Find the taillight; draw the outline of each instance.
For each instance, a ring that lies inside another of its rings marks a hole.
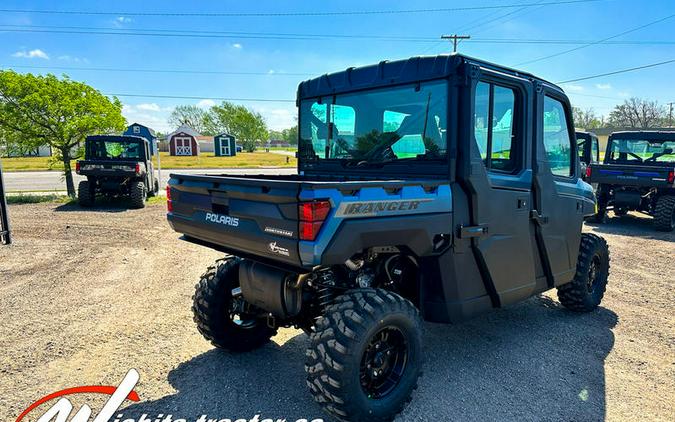
[[[667,177],[667,181],[670,185],[671,184],[675,183],[675,168],[674,170],[670,170]]]
[[[586,170],[585,174],[586,178],[590,178],[592,173],[592,169],[590,165],[586,168]]]
[[[138,163],[136,163],[135,168],[135,172],[136,174],[140,174],[140,164]]]
[[[330,212],[331,206],[329,201],[324,200],[300,203],[298,208],[299,220],[299,235],[301,240],[306,240],[311,241],[315,240],[321,228],[324,221]]]
[[[166,186],[167,206],[167,211],[170,212],[168,213],[173,212],[173,207],[171,197],[171,189],[170,185],[168,185]]]
[[[81,165],[79,161],[77,161],[76,164],[76,173],[79,173],[81,168]]]

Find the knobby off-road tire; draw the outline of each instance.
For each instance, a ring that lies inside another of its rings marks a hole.
[[[88,181],[81,181],[78,186],[78,201],[81,207],[90,207],[94,205],[95,201],[95,189],[93,185]]]
[[[316,331],[311,334],[306,356],[307,385],[315,400],[329,413],[342,420],[355,421],[388,421],[401,411],[410,400],[422,370],[423,355],[422,346],[422,326],[418,311],[411,302],[393,293],[380,289],[360,289],[349,291],[335,300],[316,323]],[[375,376],[373,371],[380,372],[379,376]]]
[[[605,292],[609,274],[610,262],[609,250],[606,241],[597,235],[589,233],[582,233],[580,249],[575,276],[571,282],[558,287],[558,297],[561,304],[572,311],[581,312],[589,312],[597,308],[601,302]]]
[[[276,329],[270,328],[264,319],[246,318],[240,315],[235,315],[231,312],[232,302],[232,290],[239,287],[239,266],[242,259],[236,258],[227,258],[218,261],[205,272],[196,286],[192,308],[195,322],[200,333],[216,347],[234,352],[243,352],[253,350],[267,343],[271,337],[276,334]]]
[[[656,230],[661,231],[671,231],[675,230],[675,196],[671,195],[666,195],[658,198],[655,209],[654,218],[654,225]]]
[[[588,219],[589,222],[601,224],[606,221],[607,211],[607,193],[605,193],[605,188],[599,186],[597,190],[597,210],[595,214]]]
[[[157,180],[155,180],[153,184],[153,188],[152,190],[148,192],[148,196],[151,197],[155,197],[159,192],[159,184]]]
[[[147,197],[147,191],[144,182],[140,181],[132,182],[130,193],[130,197],[131,203],[134,208],[144,208]]]

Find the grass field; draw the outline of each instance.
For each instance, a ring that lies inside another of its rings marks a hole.
[[[213,153],[203,153],[196,157],[172,157],[167,153],[161,152],[161,162],[162,168],[180,169],[185,168],[243,168],[270,167],[296,167],[296,161],[294,157],[279,154],[262,152],[246,153],[239,153],[234,157],[215,157]],[[61,171],[64,167],[59,163],[50,163],[51,157],[23,157],[19,158],[1,158],[3,171],[31,171],[48,170]],[[73,170],[75,165],[73,161]]]

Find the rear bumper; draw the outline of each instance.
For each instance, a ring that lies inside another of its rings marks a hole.
[[[172,230],[185,235],[185,240],[238,256],[248,258],[278,267],[287,269],[292,268],[296,271],[303,272],[307,269],[302,266],[299,260],[297,248],[297,243],[294,239],[282,240],[277,237],[261,235],[258,230],[253,230],[247,226],[254,223],[252,221],[238,220],[238,226],[225,226],[221,224],[206,222],[203,212],[196,211],[191,217],[186,217],[173,213],[167,213],[167,220]],[[278,253],[279,247],[288,251],[288,256]]]

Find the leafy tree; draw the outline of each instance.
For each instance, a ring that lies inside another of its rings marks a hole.
[[[71,161],[79,157],[81,150],[80,146],[88,135],[121,131],[127,123],[121,113],[122,103],[116,98],[110,99],[88,85],[70,79],[66,76],[60,79],[50,74],[44,76],[28,74],[19,74],[13,71],[0,71],[0,128],[12,139],[19,140],[22,146],[28,148],[43,145],[50,145],[57,160],[62,161],[68,194],[74,197],[75,191],[71,169]]]
[[[205,120],[206,130],[210,133],[215,133],[226,132],[236,137],[238,141],[247,152],[254,152],[260,142],[268,138],[268,130],[264,118],[258,113],[243,106],[224,101],[221,105],[214,105],[209,111]]]
[[[283,139],[287,142],[292,145],[297,145],[298,143],[298,128],[297,123],[296,125],[288,129],[284,129],[282,132],[282,139]]]
[[[573,116],[575,127],[580,128],[587,130],[600,128],[603,124],[602,120],[596,115],[595,111],[591,108],[584,110],[577,107],[573,107]]]
[[[211,132],[207,126],[207,116],[208,112],[201,108],[195,105],[179,105],[172,111],[168,119],[168,123],[177,127],[183,125],[188,126],[203,135],[216,135],[217,133]]]
[[[657,101],[652,101],[636,98],[632,98],[625,101],[622,105],[617,105],[610,114],[609,118],[610,126],[618,128],[636,128],[645,129],[658,127],[662,125],[667,113],[665,107],[659,105]]]
[[[269,132],[269,139],[272,140],[285,140],[284,133],[283,131],[271,130]]]

